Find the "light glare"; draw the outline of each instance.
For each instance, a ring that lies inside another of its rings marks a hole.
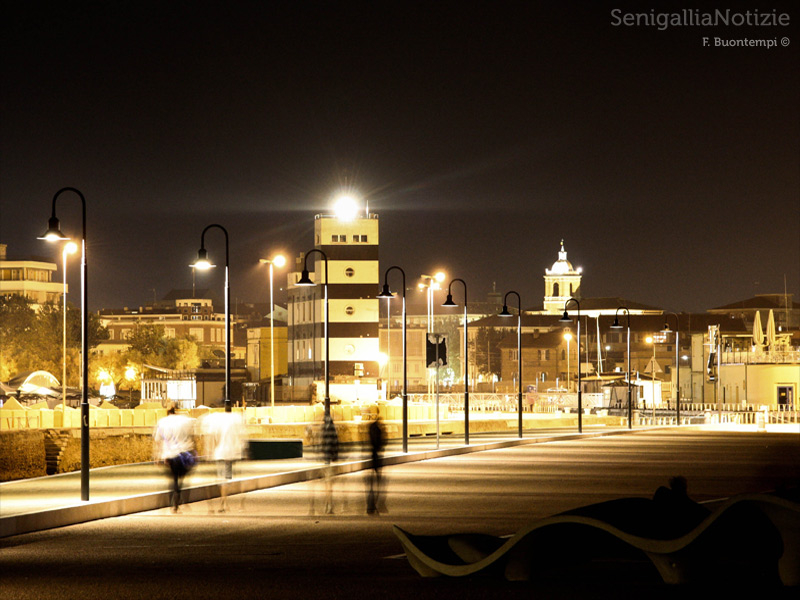
[[[340,196],[336,201],[334,207],[334,212],[339,220],[350,221],[354,219],[358,210],[358,207],[355,199],[350,196]]]

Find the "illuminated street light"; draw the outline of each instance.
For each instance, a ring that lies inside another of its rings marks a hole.
[[[420,277],[426,282],[420,282],[417,287],[421,290],[426,290],[427,310],[426,316],[427,320],[427,335],[433,334],[433,318],[434,314],[433,291],[441,289],[440,284],[446,277],[444,272],[439,271],[432,275],[422,274]],[[434,371],[426,366],[428,390],[429,397],[432,392],[431,372]],[[436,370],[436,376],[438,380],[438,370]]]
[[[568,331],[563,334],[563,338],[567,343],[567,375],[566,379],[568,392],[571,387],[570,374],[570,355],[571,357],[570,343],[572,339],[572,335],[570,331]]]
[[[517,298],[518,302],[517,337],[518,378],[518,437],[523,438],[523,418],[522,411],[523,407],[522,376],[521,334],[521,299],[519,294],[515,291],[510,291],[505,294],[503,308],[499,316],[504,317],[510,317],[512,316],[507,307],[507,298],[510,294],[514,294]]]
[[[469,445],[469,382],[468,369],[469,365],[468,358],[468,339],[467,286],[463,279],[457,278],[451,280],[448,286],[448,292],[446,301],[441,305],[444,307],[455,307],[458,305],[453,301],[451,288],[454,282],[460,282],[464,288],[464,391],[464,403],[465,419],[464,423],[465,437],[465,445]]]
[[[383,289],[376,297],[390,299],[394,297],[388,285],[388,275],[390,271],[397,270],[401,273],[402,279],[402,338],[403,372],[402,413],[402,436],[403,452],[408,453],[408,412],[407,389],[407,324],[406,301],[406,276],[404,270],[398,266],[391,266],[385,272]],[[387,311],[387,321],[389,316]]]
[[[286,263],[286,258],[279,254],[271,259],[260,259],[260,263],[269,265],[269,278],[270,300],[270,362],[271,366],[270,371],[270,398],[271,406],[274,407],[274,399],[275,395],[274,382],[274,373],[275,369],[274,358],[274,320],[273,315],[274,311],[273,290],[273,265],[282,268]]]
[[[74,254],[77,250],[77,245],[73,242],[67,242],[62,250],[63,266],[63,287],[62,298],[63,302],[62,317],[63,356],[62,357],[62,412],[65,417],[66,411],[67,387],[67,254]],[[64,423],[64,419],[62,416],[62,427]]]
[[[577,305],[577,334],[578,380],[578,429],[579,433],[582,433],[582,415],[583,411],[582,404],[581,373],[580,348],[581,344],[580,331],[580,304],[578,300],[573,297],[566,300],[564,308],[564,312],[560,322],[567,322],[571,323],[572,321],[568,314],[567,307],[571,301]]]
[[[132,388],[133,382],[136,378],[136,371],[134,367],[129,365],[126,369],[124,374],[125,378],[129,383],[129,404],[133,403],[132,402]]]
[[[197,259],[190,267],[200,270],[207,270],[216,266],[209,261],[208,256],[204,243],[204,237],[207,231],[212,228],[218,228],[224,233],[225,239],[225,280],[224,284],[225,300],[225,389],[224,407],[226,412],[231,412],[231,374],[230,363],[231,349],[230,330],[231,326],[230,319],[230,289],[229,266],[229,239],[227,230],[223,226],[216,224],[211,224],[204,229],[201,235],[201,248],[199,249]]]
[[[314,248],[309,251],[304,257],[304,267],[302,271],[301,277],[296,283],[297,286],[311,287],[317,285],[310,279],[307,264],[308,256],[315,252],[321,254],[325,263],[324,292],[324,329],[325,347],[324,370],[325,386],[324,409],[325,415],[330,416],[329,375],[329,310],[328,287],[328,257],[326,253],[320,249]]]
[[[653,426],[655,423],[655,379],[656,357],[656,341],[654,336],[647,336],[645,341],[653,346],[653,355],[651,367],[652,395],[652,408]]]
[[[675,327],[675,363],[676,375],[675,379],[676,395],[676,415],[677,425],[680,426],[680,375],[679,352],[680,337],[679,328],[679,319],[677,314],[673,312],[666,313],[675,317],[676,326]],[[668,334],[671,330],[668,322],[666,322],[663,332]]]
[[[627,318],[627,386],[628,408],[628,428],[632,429],[632,406],[631,373],[631,368],[630,361],[631,357],[630,348],[630,314],[628,308],[623,306],[618,308],[615,314],[615,318],[611,328],[616,329],[621,329],[622,327],[618,320],[618,315],[620,310],[624,310]]]
[[[90,440],[89,426],[88,375],[89,352],[88,325],[88,306],[86,240],[86,203],[83,194],[75,188],[65,186],[54,195],[52,202],[52,215],[48,223],[48,229],[41,238],[49,242],[70,240],[61,232],[59,220],[56,215],[56,206],[59,196],[64,192],[71,191],[80,198],[82,206],[82,232],[81,237],[82,259],[81,286],[82,290],[81,308],[82,330],[82,342],[81,361],[82,365],[81,432],[81,498],[84,502],[89,500]]]

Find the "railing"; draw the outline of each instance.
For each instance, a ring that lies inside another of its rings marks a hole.
[[[800,362],[800,351],[796,350],[772,350],[764,349],[755,351],[743,350],[730,350],[721,352],[721,364],[761,364],[765,363],[788,364],[795,364]]]

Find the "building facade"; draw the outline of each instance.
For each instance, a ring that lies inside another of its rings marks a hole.
[[[65,290],[63,282],[53,281],[52,277],[57,268],[56,264],[40,258],[28,257],[8,258],[6,244],[0,244],[0,296],[7,297],[14,295],[22,296],[32,301],[35,309],[46,303],[59,303]]]
[[[288,274],[288,372],[291,397],[299,401],[306,399],[322,400],[324,395],[325,351],[325,318],[327,309],[329,354],[328,363],[332,402],[375,396],[380,375],[379,356],[379,301],[376,297],[379,283],[379,215],[365,211],[354,215],[319,215],[315,217],[314,248],[319,251],[300,256],[296,263],[297,271]],[[315,286],[307,287],[297,285],[305,264]],[[326,304],[325,295],[326,282],[328,296]]]

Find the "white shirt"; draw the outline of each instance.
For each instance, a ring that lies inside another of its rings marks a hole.
[[[232,412],[214,412],[205,416],[202,421],[202,428],[206,443],[206,451],[212,460],[238,460],[242,459],[246,442],[246,433],[244,423],[240,414]]]
[[[154,454],[156,459],[161,461],[178,456],[182,452],[193,450],[193,441],[194,419],[183,415],[172,414],[162,418],[157,424],[153,434],[154,442]]]

